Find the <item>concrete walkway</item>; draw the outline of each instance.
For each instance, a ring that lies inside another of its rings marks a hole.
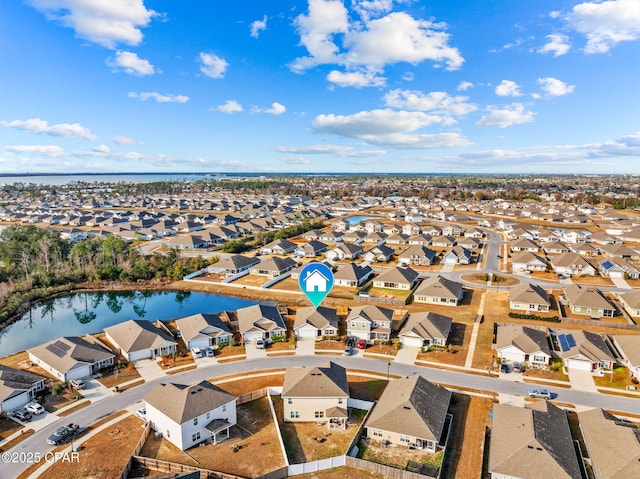
[[[301,338],[297,340],[295,355],[315,355],[315,338]]]
[[[251,342],[245,344],[246,359],[256,359],[267,358],[266,349],[258,349],[255,344],[255,342]]]
[[[134,362],[134,364],[140,375],[143,378],[147,381],[149,381],[156,378],[163,377],[166,375],[165,373],[155,360],[149,359],[145,359]]]
[[[397,353],[393,361],[399,363],[408,364],[413,365],[415,362],[420,349],[419,347],[411,346],[402,346],[400,350]]]
[[[473,325],[469,347],[467,353],[465,360],[465,368],[471,368],[472,366],[473,358],[476,346],[477,338],[479,330],[480,325],[480,321],[477,319],[482,317],[484,310],[485,300],[486,296],[486,292],[484,292],[481,297],[481,298],[477,314],[477,318]]]
[[[616,287],[620,288],[633,289],[629,285],[625,280],[624,278],[620,277],[610,277],[611,281],[615,284]]]
[[[443,263],[442,267],[441,268],[440,273],[450,273],[454,271],[455,265],[456,264],[450,263]]]
[[[597,393],[597,388],[594,382],[593,377],[591,373],[587,371],[570,370],[568,374],[570,381],[571,387],[572,389],[585,391],[593,393]]]
[[[525,407],[525,398],[524,396],[509,394],[500,393],[498,396],[498,400],[500,404],[504,404],[521,407]]]

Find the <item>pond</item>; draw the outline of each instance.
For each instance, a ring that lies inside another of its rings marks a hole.
[[[0,331],[0,357],[13,354],[62,336],[79,336],[100,332],[106,327],[131,319],[161,320],[172,319],[199,313],[211,313],[226,310],[232,310],[255,304],[255,301],[229,296],[224,296],[197,292],[171,291],[111,291],[106,292],[78,293],[45,301],[33,308],[18,320]]]

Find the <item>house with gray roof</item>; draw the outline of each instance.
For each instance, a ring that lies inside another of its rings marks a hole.
[[[414,347],[445,346],[447,342],[452,326],[452,318],[432,312],[415,312],[410,314],[405,324],[398,335],[403,346],[409,346]]]
[[[284,238],[280,238],[266,245],[261,248],[261,252],[264,254],[275,254],[284,255],[293,252],[297,248],[296,244]]]
[[[66,382],[76,379],[85,378],[97,373],[101,369],[114,365],[115,355],[94,338],[88,335],[84,337],[71,336],[58,338],[27,350],[30,361],[39,366],[62,382]]]
[[[389,340],[391,332],[393,316],[393,310],[373,305],[363,305],[352,308],[346,319],[347,334],[370,342],[376,340],[380,340],[384,341]]]
[[[437,253],[424,245],[414,244],[398,255],[398,261],[401,266],[419,265],[424,266],[428,266],[434,263]]]
[[[263,339],[267,340],[286,335],[286,324],[278,309],[274,306],[262,304],[258,304],[242,308],[236,311],[238,326],[238,331],[242,336],[244,341],[248,343],[259,339]]]
[[[537,284],[526,283],[522,283],[509,289],[509,304],[510,309],[531,312],[549,312],[551,305],[549,297],[545,290]]]
[[[30,372],[17,369],[4,365],[0,365],[0,412],[8,412],[21,407],[34,400],[39,392],[45,390],[45,377]]]
[[[335,261],[347,259],[348,260],[353,260],[358,258],[363,252],[363,248],[361,245],[352,243],[343,243],[338,246],[330,250],[325,253],[325,257],[330,260]]]
[[[453,248],[443,255],[443,262],[446,264],[470,264],[472,261],[472,252],[464,247],[456,244]]]
[[[563,360],[564,367],[568,370],[576,370],[587,371],[593,373],[599,373],[603,370],[611,370],[616,362],[615,358],[601,335],[592,332],[575,329],[577,330],[556,330],[556,335],[560,348],[560,356]]]
[[[146,409],[146,418],[151,424],[152,428],[164,438],[182,450],[188,449],[204,441],[209,440],[216,443],[229,437],[229,429],[237,423],[236,405],[236,396],[229,393],[205,380],[192,386],[170,383],[157,384],[149,393],[142,398]]]
[[[338,336],[338,318],[336,310],[333,308],[318,306],[320,307],[307,307],[299,308],[296,313],[296,318],[292,329],[298,338],[311,338],[320,339],[326,336]]]
[[[575,314],[587,315],[593,318],[599,318],[604,317],[611,318],[615,316],[616,312],[616,308],[604,295],[598,288],[587,286],[582,286],[575,283],[566,288],[564,294],[569,304],[571,312]]]
[[[579,424],[595,479],[623,479],[640,477],[640,429],[626,421],[621,420],[612,414],[602,409],[596,408],[578,413]]]
[[[370,263],[375,262],[387,262],[391,259],[394,254],[394,249],[389,247],[385,245],[378,245],[373,247],[369,250],[363,255],[363,260]]]
[[[210,314],[199,313],[192,315],[176,319],[176,325],[184,342],[188,349],[199,348],[216,347],[227,344],[231,341],[232,335],[228,324],[220,318],[219,314]]]
[[[269,257],[271,258],[264,259],[259,263],[250,268],[250,274],[266,276],[272,279],[282,275],[292,270],[297,267],[297,262],[291,258],[287,257],[282,258],[280,257]]]
[[[313,257],[318,256],[322,253],[328,251],[328,245],[320,241],[316,240],[311,240],[303,245],[299,246],[295,250],[295,254],[305,257]]]
[[[411,290],[419,281],[419,273],[409,267],[395,267],[395,268],[385,271],[373,280],[373,287],[405,290]]]
[[[250,257],[239,254],[234,255],[222,258],[216,263],[207,267],[207,272],[214,274],[234,275],[249,270],[254,266],[260,263],[260,259],[255,257]]]
[[[508,323],[510,324],[498,324],[497,327],[495,349],[498,356],[501,360],[508,362],[516,362],[526,365],[531,365],[537,367],[546,367],[550,362],[552,354],[547,337],[546,330],[537,328],[524,326],[520,324]]]
[[[397,379],[389,383],[371,412],[365,424],[366,433],[367,437],[374,441],[384,442],[384,444],[425,449],[430,452],[434,452],[443,447],[439,444],[443,438],[444,428],[451,397],[451,392],[441,386],[433,384],[419,375],[414,375],[409,377]]]
[[[105,328],[104,330],[106,338],[116,347],[117,351],[125,357],[128,361],[135,361],[149,358],[153,359],[177,352],[177,342],[173,337],[169,330],[159,321],[152,322],[145,320],[130,320]]]
[[[549,478],[560,479],[582,479],[581,469],[572,438],[566,412],[547,401],[530,402],[524,407],[518,407],[505,404],[493,404],[491,432],[491,440],[489,452],[489,472],[491,479],[545,479]]]
[[[349,397],[349,387],[345,368],[332,362],[316,367],[291,367],[286,369],[282,391],[282,396],[285,422],[327,422],[329,428],[346,428],[348,417],[347,405]]]
[[[414,302],[419,303],[423,303],[438,304],[450,306],[457,306],[462,300],[464,296],[464,289],[462,283],[457,282],[438,275],[426,279],[417,287],[414,293]]]
[[[334,273],[334,286],[353,287],[359,287],[371,278],[373,271],[369,265],[363,266],[351,262],[341,267],[338,271]]]

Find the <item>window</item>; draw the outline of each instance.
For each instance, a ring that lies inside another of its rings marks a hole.
[[[404,435],[400,435],[400,442],[404,444],[408,444],[411,442],[411,438],[408,436]]]
[[[293,419],[299,419],[299,411],[290,411],[290,418]]]
[[[315,411],[314,413],[315,419],[323,419],[324,417],[324,411]]]
[[[289,397],[287,399],[287,404],[291,405],[292,403],[293,405],[293,398]]]
[[[193,420],[193,424],[194,426],[198,425],[198,418],[196,418]]]
[[[170,431],[168,430],[166,430],[166,438],[169,439],[170,437]]]
[[[207,412],[206,415],[206,419],[207,421],[210,420],[210,412]]]
[[[226,412],[227,406],[226,404],[222,406],[222,412]]]
[[[373,437],[381,437],[383,436],[382,431],[381,431],[377,429],[372,429],[371,433]]]
[[[343,403],[343,398],[338,398],[338,404],[342,405]]]
[[[192,442],[196,442],[196,441],[200,440],[200,432],[198,432],[193,434],[192,435]]]
[[[546,363],[546,361],[547,361],[545,356],[538,356],[534,355],[533,360],[533,362],[540,363]]]

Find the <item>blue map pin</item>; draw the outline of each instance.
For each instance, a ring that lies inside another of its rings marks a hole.
[[[328,295],[334,284],[334,277],[330,268],[323,263],[311,262],[302,269],[299,276],[299,286],[302,291],[307,297],[316,309]]]

